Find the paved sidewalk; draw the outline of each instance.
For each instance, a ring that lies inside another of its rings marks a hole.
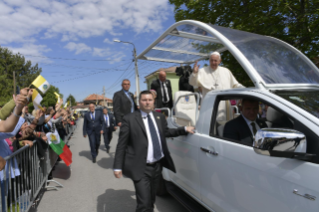
[[[59,191],[48,189],[44,193],[37,207],[30,210],[32,212],[94,212],[126,212],[135,211],[136,205],[134,187],[132,181],[127,178],[116,179],[113,175],[112,165],[118,138],[118,131],[114,132],[111,144],[111,149],[109,154],[104,150],[104,143],[102,138],[101,145],[97,159],[97,163],[93,164],[91,158],[88,138],[83,138],[82,133],[83,119],[79,119],[77,129],[69,142],[70,148],[73,154],[73,162],[69,168],[62,161],[58,164],[53,174],[54,179],[64,185],[64,188],[60,188]],[[183,212],[187,210],[171,196],[164,197],[157,197],[156,206],[156,212]],[[49,184],[53,185],[54,183]]]

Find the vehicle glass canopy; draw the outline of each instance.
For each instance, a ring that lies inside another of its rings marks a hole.
[[[244,61],[237,61],[241,64],[246,63],[251,63],[251,68],[243,67],[246,72],[255,79],[262,80],[264,84],[294,84],[298,83],[305,84],[319,84],[319,71],[311,61],[300,52],[289,45],[277,39],[269,37],[218,26],[188,20],[176,23],[170,28],[158,39],[138,56],[139,59],[168,62],[183,64],[191,64],[198,60],[203,60],[209,58],[210,53],[217,51],[221,53],[228,50],[238,60],[238,56],[234,55],[240,52],[246,60]],[[228,46],[229,42],[233,45]],[[236,49],[236,51],[231,50]]]
[[[269,37],[222,27],[212,25],[210,26],[222,34],[234,44],[243,54],[267,84],[282,84],[289,83],[293,84],[298,83],[315,84],[319,84],[319,74],[318,70],[314,70],[312,66],[304,57],[300,52],[294,50],[288,45],[279,40]]]
[[[315,90],[311,91],[307,90],[308,91],[280,91],[274,92],[278,95],[290,102],[305,110],[316,117],[319,118],[319,91]]]

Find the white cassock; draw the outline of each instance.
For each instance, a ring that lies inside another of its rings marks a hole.
[[[217,70],[213,70],[210,66],[206,67],[200,68],[197,74],[191,74],[189,80],[189,84],[193,86],[202,88],[203,99],[209,91],[214,90],[221,90],[235,88],[243,88],[244,86],[239,83],[233,75],[229,69],[222,67],[218,66]],[[231,110],[229,100],[225,105],[225,101],[221,101],[219,105],[217,119],[219,121],[224,121],[229,120],[232,115],[232,111]]]

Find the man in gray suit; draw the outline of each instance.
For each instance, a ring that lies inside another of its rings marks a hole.
[[[128,79],[124,79],[122,82],[122,90],[119,91],[114,94],[113,99],[113,107],[114,115],[116,120],[116,124],[119,126],[121,126],[122,120],[124,115],[131,113],[133,113],[136,109],[137,111],[137,107],[134,101],[134,96],[130,91],[129,93],[130,86],[130,82]]]
[[[110,145],[109,145],[112,139],[113,131],[117,130],[116,129],[115,121],[113,115],[109,113],[108,112],[107,108],[103,108],[103,128],[102,126],[103,135],[105,146],[107,153],[109,153],[110,147]]]

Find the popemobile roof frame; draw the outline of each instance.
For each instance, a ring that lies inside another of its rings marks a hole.
[[[228,50],[234,57],[246,72],[254,84],[257,89],[295,89],[296,85],[301,89],[319,89],[319,71],[309,58],[292,46],[278,39],[237,30],[204,23],[192,20],[185,20],[175,23],[170,27],[146,49],[136,57],[138,59],[165,62],[184,64],[193,64],[195,61],[208,59],[211,52],[203,52],[200,47],[212,45],[215,49],[212,50],[221,53]]]

